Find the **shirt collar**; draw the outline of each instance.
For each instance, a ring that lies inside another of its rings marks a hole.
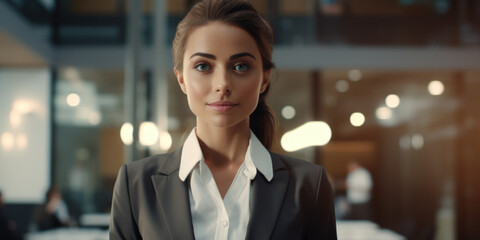
[[[273,169],[271,156],[269,152],[263,145],[251,130],[249,146],[247,150],[246,159],[250,158],[257,170],[259,170],[269,182],[273,179]],[[247,163],[250,161],[246,161]]]
[[[273,177],[273,169],[271,157],[269,152],[257,138],[251,130],[249,145],[246,152],[244,163],[245,167],[245,174],[252,180],[256,175],[258,169],[269,182]],[[190,133],[183,146],[180,163],[179,176],[182,181],[186,181],[185,180],[198,163],[204,159],[196,134],[195,127]]]
[[[196,136],[196,131],[195,127],[190,133],[183,145],[181,157],[180,162],[179,176],[182,181],[184,181],[199,161],[203,160],[203,154],[201,150],[200,145]]]

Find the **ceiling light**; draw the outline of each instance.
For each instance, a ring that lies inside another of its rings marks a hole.
[[[282,136],[281,141],[281,146],[285,151],[290,152],[296,151],[307,147],[314,146],[321,146],[325,145],[330,141],[332,134],[330,127],[328,124],[322,121],[311,121],[313,122],[308,122],[292,130],[287,132]]]

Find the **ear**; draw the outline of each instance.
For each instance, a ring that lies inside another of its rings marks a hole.
[[[174,68],[174,72],[178,82],[181,89],[184,94],[187,94],[186,87],[184,80],[182,71],[178,70],[179,69]]]
[[[266,89],[270,81],[270,79],[271,69],[270,69],[266,71],[263,74],[263,80],[261,84],[260,93],[263,93]]]

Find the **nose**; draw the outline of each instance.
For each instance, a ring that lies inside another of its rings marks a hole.
[[[214,86],[216,94],[217,93],[223,95],[227,95],[231,93],[232,89],[232,87],[230,79],[227,71],[218,71],[215,75]]]

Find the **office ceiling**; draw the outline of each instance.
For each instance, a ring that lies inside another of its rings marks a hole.
[[[26,46],[9,35],[0,29],[0,67],[34,67],[47,66],[45,60],[40,57]]]

